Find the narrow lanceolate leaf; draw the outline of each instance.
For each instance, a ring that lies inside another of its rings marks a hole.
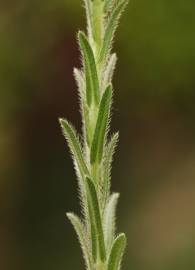
[[[72,213],[67,213],[67,216],[71,222],[75,230],[79,240],[83,253],[83,254],[87,269],[90,270],[92,269],[93,265],[93,263],[91,257],[91,253],[89,247],[88,239],[86,235],[86,230],[83,223],[82,222],[79,217]]]
[[[117,60],[117,57],[115,53],[113,54],[112,54],[105,68],[105,70],[103,74],[103,84],[102,88],[105,89],[106,86],[112,82],[112,80],[116,64]]]
[[[65,137],[68,143],[69,147],[74,159],[76,162],[79,168],[79,170],[82,176],[84,177],[87,175],[89,175],[87,167],[83,158],[83,156],[80,144],[75,131],[73,127],[69,124],[67,120],[63,119],[60,119],[60,123]]]
[[[103,230],[101,217],[97,193],[96,190],[94,183],[87,177],[86,179],[87,183],[90,200],[89,202],[90,204],[90,208],[92,209],[93,213],[93,220],[90,221],[94,223],[94,226],[95,224],[97,238],[98,244],[97,242],[98,250],[98,254],[100,258],[101,261],[104,262],[106,258],[106,254],[105,247]]]
[[[103,170],[103,181],[101,185],[102,185],[102,204],[103,210],[110,192],[110,186],[111,170],[114,153],[118,142],[119,134],[118,132],[114,134],[106,147],[105,151],[103,165],[104,163]]]
[[[119,270],[122,258],[126,245],[126,238],[125,234],[122,233],[115,239],[113,244],[112,247],[108,262],[108,266],[107,270]]]
[[[92,35],[92,5],[91,0],[83,0],[86,12],[87,22],[87,24],[88,34],[91,39]]]
[[[92,49],[87,38],[83,32],[79,32],[78,36],[79,42],[80,47],[83,55],[84,66],[85,70],[86,84],[86,97],[88,106],[90,106],[92,102],[93,101],[97,106],[99,102],[99,83],[96,66],[93,50]]]
[[[67,120],[63,119],[60,119],[60,123],[65,137],[67,141],[69,147],[72,154],[73,159],[75,167],[75,170],[78,177],[79,191],[80,191],[79,195],[81,202],[82,211],[85,219],[87,228],[89,228],[88,219],[89,209],[88,211],[87,199],[85,179],[88,174],[89,176],[89,172],[84,160],[83,155],[80,144],[75,131],[71,124],[69,124]]]
[[[91,147],[90,160],[91,164],[93,164],[97,162],[100,163],[102,158],[104,146],[105,144],[106,133],[109,123],[109,119],[110,109],[112,100],[112,87],[110,84],[106,89],[103,95],[100,103],[97,121],[93,137],[92,145]]]
[[[95,262],[97,260],[98,250],[98,237],[96,231],[96,223],[94,217],[94,213],[91,201],[89,197],[88,198],[88,206],[89,216],[90,230],[90,234],[91,246],[93,261]]]
[[[128,2],[128,0],[123,0],[119,1],[111,14],[108,20],[107,26],[106,28],[101,51],[100,50],[99,62],[101,62],[105,59],[106,59],[109,53],[116,28],[121,15],[125,8]]]
[[[113,242],[115,235],[116,226],[115,225],[115,220],[116,208],[119,197],[119,194],[117,193],[113,193],[115,194],[112,194],[107,204],[104,215],[104,232],[106,249],[107,253],[109,252]]]

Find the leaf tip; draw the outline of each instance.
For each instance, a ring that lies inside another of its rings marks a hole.
[[[83,31],[79,30],[78,33],[78,39],[80,43],[83,39],[86,39],[85,33]]]
[[[114,193],[113,196],[115,199],[119,199],[120,195],[120,193]]]
[[[61,118],[58,118],[59,123],[62,124],[66,122],[67,122],[67,120],[63,118],[59,117]]]
[[[59,122],[62,129],[64,132],[64,128],[66,128],[69,124],[67,120],[63,118],[59,118]]]
[[[124,251],[127,244],[127,238],[125,233],[120,233],[116,238],[117,241],[121,243],[121,246],[123,246],[123,251]]]
[[[70,218],[72,215],[72,213],[71,212],[67,212],[66,215],[66,217],[70,219]]]

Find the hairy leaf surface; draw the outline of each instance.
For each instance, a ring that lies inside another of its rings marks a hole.
[[[87,103],[89,107],[91,104],[93,100],[95,104],[98,105],[99,101],[99,83],[96,66],[93,50],[92,49],[87,38],[84,33],[80,31],[78,35],[79,43],[83,56],[84,66],[85,70],[86,84],[86,93]]]
[[[91,0],[83,0],[86,12],[87,24],[87,28],[89,37],[91,38],[92,36],[92,5]]]
[[[90,221],[95,223],[96,232],[98,243],[97,243],[99,255],[101,260],[102,261],[104,262],[106,258],[106,254],[105,247],[103,230],[101,217],[99,205],[98,198],[95,186],[91,179],[89,179],[88,177],[86,178],[89,192],[90,200],[90,206],[93,212],[93,219],[94,220]]]
[[[97,162],[100,163],[102,158],[105,141],[106,133],[109,122],[109,117],[111,104],[112,92],[112,87],[110,84],[106,89],[102,97],[101,102],[99,108],[98,116],[96,125],[93,139],[91,149],[91,153],[90,158],[91,164],[93,164]]]
[[[108,21],[104,36],[102,49],[101,49],[99,58],[99,62],[101,62],[106,59],[109,53],[116,28],[117,28],[118,22],[122,13],[126,6],[128,2],[128,0],[123,0],[119,1],[114,9],[111,14]]]
[[[116,208],[119,197],[119,193],[115,193],[111,195],[107,204],[104,215],[104,228],[105,242],[107,253],[109,252],[115,236],[115,220]]]
[[[111,55],[107,64],[105,68],[105,70],[103,74],[104,75],[103,78],[103,84],[102,88],[105,89],[108,84],[111,84],[115,68],[117,60],[117,57],[115,53]]]
[[[85,85],[83,76],[82,71],[78,70],[80,69],[74,68],[74,77],[77,83],[77,86],[79,91],[79,95],[83,102],[84,100],[85,102],[85,87],[84,87]]]
[[[103,170],[103,181],[101,185],[102,185],[102,207],[104,208],[108,198],[110,191],[110,187],[111,169],[112,165],[113,157],[117,144],[119,136],[119,134],[117,131],[111,138],[111,139],[106,147],[104,155],[104,160],[103,165],[104,163]]]
[[[108,270],[118,270],[120,269],[120,265],[122,258],[126,245],[126,238],[125,234],[122,233],[115,239],[113,244],[112,247],[108,262]]]
[[[67,216],[71,222],[75,230],[79,240],[83,253],[83,254],[87,268],[87,269],[91,270],[93,266],[93,261],[92,263],[91,255],[88,242],[89,240],[86,235],[86,230],[83,223],[82,222],[79,217],[72,213],[67,213]]]
[[[68,143],[69,147],[74,159],[75,159],[78,166],[81,174],[83,177],[90,174],[89,173],[87,167],[84,160],[80,144],[78,139],[76,135],[76,133],[74,129],[68,121],[64,119],[60,119],[60,123],[65,137]]]

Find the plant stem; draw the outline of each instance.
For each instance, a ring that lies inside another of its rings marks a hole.
[[[115,212],[119,194],[110,194],[110,174],[114,151],[118,140],[118,133],[114,134],[111,139],[107,138],[110,125],[110,113],[112,102],[112,96],[113,88],[111,83],[112,77],[116,62],[116,55],[111,53],[112,42],[118,21],[123,10],[126,5],[128,0],[83,0],[85,4],[88,26],[88,37],[80,30],[78,36],[79,44],[82,56],[82,62],[83,66],[81,70],[76,69],[75,74],[79,90],[83,128],[82,145],[74,129],[68,121],[61,119],[60,122],[65,136],[72,154],[76,172],[79,182],[80,196],[82,209],[84,214],[82,219],[71,213],[67,214],[75,229],[82,248],[83,253],[87,270],[119,270],[121,261],[125,246],[126,241],[125,234],[120,234],[117,238],[115,234]]]

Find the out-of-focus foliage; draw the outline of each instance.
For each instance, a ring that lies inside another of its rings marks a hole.
[[[114,118],[113,129],[120,130],[120,143],[114,166],[112,189],[122,193],[119,210],[119,230],[127,232],[129,242],[123,269],[193,270],[195,266],[194,254],[195,250],[195,103],[195,82],[194,78],[195,56],[195,18],[194,14],[195,4],[193,0],[182,1],[168,0],[145,1],[132,1],[120,24],[115,50],[119,56],[118,69],[115,75],[115,89]],[[80,1],[50,0],[46,1],[30,0],[9,1],[2,0],[0,4],[0,31],[1,35],[0,50],[0,196],[1,200],[0,213],[0,268],[5,270],[18,269],[63,269],[67,266],[71,269],[81,269],[82,262],[79,250],[71,228],[65,218],[65,212],[70,209],[77,211],[77,199],[74,194],[76,186],[71,162],[58,126],[57,118],[65,115],[80,128],[80,117],[78,111],[76,88],[72,73],[73,66],[80,66],[75,38],[78,25],[82,30],[85,23]]]

